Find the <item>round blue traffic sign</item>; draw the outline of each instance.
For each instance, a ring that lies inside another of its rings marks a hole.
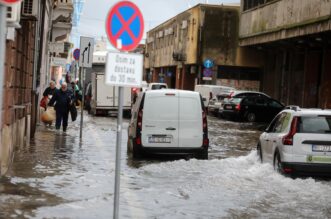
[[[130,51],[136,48],[139,44],[143,36],[144,30],[144,22],[142,14],[138,7],[134,3],[127,1],[121,1],[114,6],[113,6],[109,13],[107,17],[106,24],[106,32],[108,36],[110,43],[116,48],[122,51]]]
[[[79,50],[78,48],[74,50],[73,55],[73,56],[76,61],[79,60],[80,54],[80,48]]]
[[[214,66],[214,62],[210,59],[206,59],[204,62],[204,67],[207,68],[212,68]]]

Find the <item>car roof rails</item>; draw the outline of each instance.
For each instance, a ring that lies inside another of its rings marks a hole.
[[[300,107],[295,105],[288,105],[290,106],[286,106],[285,109],[291,109],[289,110],[299,111],[300,109]]]

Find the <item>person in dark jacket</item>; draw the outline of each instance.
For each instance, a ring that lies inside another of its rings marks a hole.
[[[56,90],[55,82],[53,81],[51,81],[49,85],[50,85],[50,86],[46,88],[43,94],[44,97],[49,97],[47,96],[51,95],[53,96],[57,89]]]
[[[48,105],[52,107],[55,102],[56,118],[56,129],[59,130],[62,122],[63,132],[66,132],[68,124],[69,106],[74,103],[74,98],[72,93],[69,89],[68,91],[67,83],[63,82],[61,86],[61,89],[56,91],[53,96]]]

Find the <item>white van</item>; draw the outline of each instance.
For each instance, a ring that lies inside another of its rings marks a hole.
[[[207,122],[206,114],[201,97],[198,92],[166,89],[168,90],[153,90],[140,93],[133,108],[131,121],[128,130],[128,152],[132,152],[133,157],[141,157],[142,155],[150,153],[155,154],[178,154],[193,155],[199,159],[208,159],[208,150],[209,144]]]
[[[214,98],[214,99],[218,98],[216,96],[219,94],[225,93],[229,93],[230,94],[231,92],[236,90],[235,88],[231,87],[215,85],[195,85],[195,91],[200,93],[203,99],[204,103],[205,106],[208,107],[209,103],[210,100]]]

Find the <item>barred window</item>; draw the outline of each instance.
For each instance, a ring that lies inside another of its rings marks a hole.
[[[258,5],[262,5],[276,0],[244,0],[244,5],[243,9],[244,11],[260,6]]]

